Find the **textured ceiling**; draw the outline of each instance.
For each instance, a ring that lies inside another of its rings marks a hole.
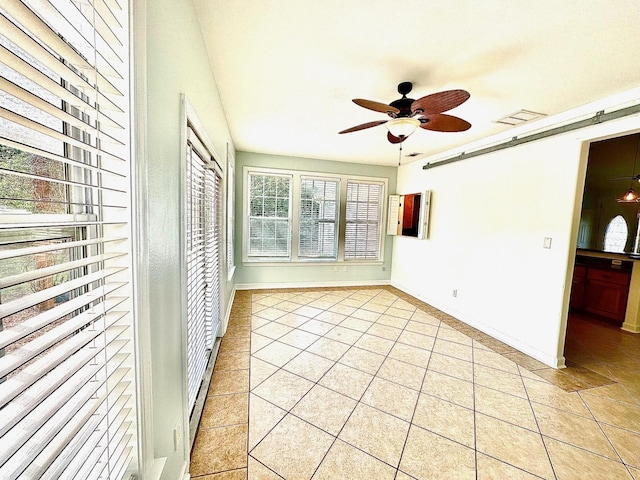
[[[236,150],[343,161],[393,165],[398,163],[398,146],[388,143],[384,125],[340,136],[336,132],[365,122],[387,118],[384,114],[366,110],[350,102],[357,97],[388,103],[398,98],[397,84],[406,80],[414,83],[412,99],[446,89],[461,88],[471,92],[470,100],[450,112],[471,122],[473,128],[463,133],[440,133],[419,129],[404,142],[404,154],[418,152],[424,155],[403,159],[403,164],[513,128],[493,122],[522,108],[552,115],[640,86],[640,8],[637,0],[585,0],[577,1],[537,0],[432,1],[422,0],[287,0],[194,0]]]

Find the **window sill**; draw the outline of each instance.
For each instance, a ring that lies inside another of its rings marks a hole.
[[[300,261],[302,260],[294,261],[284,261],[280,262],[274,261],[259,261],[245,260],[243,262],[243,266],[248,266],[252,267],[256,266],[275,267],[316,267],[327,266],[331,267],[338,266],[375,266],[384,265],[384,261],[380,260],[372,261],[346,260],[348,261]]]

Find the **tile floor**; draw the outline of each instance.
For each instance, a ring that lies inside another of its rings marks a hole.
[[[550,369],[391,287],[351,289],[285,290],[236,293],[229,326],[221,345],[192,455],[190,474],[197,480],[282,479],[479,479],[615,479],[640,480],[640,401],[604,367],[595,372],[574,364],[575,374],[559,377],[548,374]]]

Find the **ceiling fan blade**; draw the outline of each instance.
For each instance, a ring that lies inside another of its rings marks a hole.
[[[387,138],[390,143],[395,144],[403,142],[406,138],[407,137],[401,138],[397,137],[392,134],[390,132],[387,133]]]
[[[468,130],[471,126],[471,124],[465,120],[455,116],[439,113],[435,113],[424,116],[419,119],[422,123],[420,127],[427,130],[446,132],[459,132]]]
[[[383,124],[387,122],[387,120],[377,120],[379,121],[374,121],[355,126],[344,130],[339,132],[339,134],[341,134],[353,132],[377,126]]]
[[[385,113],[393,113],[397,114],[401,111],[399,109],[386,104],[369,100],[363,99],[353,99],[353,102],[362,107],[375,111]]]
[[[452,109],[460,105],[470,98],[470,94],[464,90],[457,89],[439,92],[425,96],[414,101],[411,106],[411,110],[413,114],[420,113],[426,114],[441,113]]]
[[[611,179],[611,181],[615,181],[632,180],[640,181],[640,174],[636,175],[616,178]]]

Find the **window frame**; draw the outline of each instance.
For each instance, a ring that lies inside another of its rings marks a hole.
[[[388,191],[389,179],[385,177],[364,176],[338,173],[303,170],[281,169],[266,167],[249,166],[245,165],[242,170],[243,181],[242,212],[242,265],[254,266],[258,265],[267,266],[306,266],[310,264],[323,265],[355,264],[362,265],[383,265],[385,258],[385,246],[386,230],[383,228],[387,213]],[[292,205],[290,209],[291,221],[291,239],[290,254],[288,258],[261,257],[252,257],[248,256],[249,190],[249,173],[260,174],[289,175],[293,178],[290,201]],[[300,199],[301,182],[303,178],[325,180],[338,180],[338,212],[337,234],[338,240],[337,255],[335,259],[303,257],[298,256],[299,247]],[[345,249],[346,202],[347,184],[350,181],[377,183],[382,185],[381,209],[379,235],[379,254],[377,259],[345,259],[344,253]]]

